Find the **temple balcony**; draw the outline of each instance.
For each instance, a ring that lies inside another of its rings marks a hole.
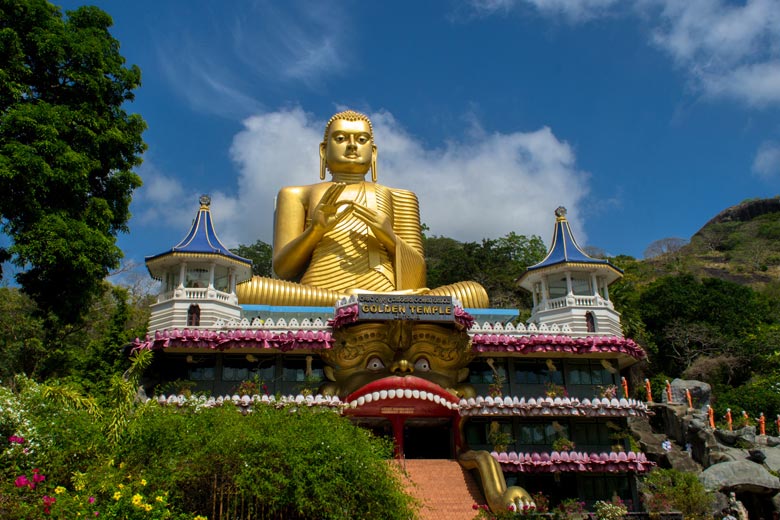
[[[614,309],[612,302],[598,295],[567,295],[567,296],[551,299],[544,299],[534,307],[532,312],[535,313],[550,310],[555,310],[570,307],[602,307]]]
[[[157,296],[157,303],[161,303],[170,300],[178,299],[193,300],[216,300],[237,305],[238,302],[235,294],[207,288],[194,288],[188,287],[186,288],[179,288],[161,293]]]

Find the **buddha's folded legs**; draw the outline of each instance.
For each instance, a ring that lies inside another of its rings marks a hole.
[[[489,305],[489,298],[485,289],[479,283],[472,281],[465,281],[438,287],[429,291],[427,294],[437,296],[453,296],[460,301],[462,306],[466,308],[487,308]]]
[[[348,296],[347,293],[276,279],[254,276],[251,280],[237,286],[236,292],[240,303],[245,304],[262,304],[284,306],[333,306],[338,299]],[[486,308],[489,302],[488,296],[484,288],[476,282],[468,281],[443,286],[420,293],[438,296],[452,296],[458,299],[464,308]]]
[[[237,286],[236,291],[240,304],[264,304],[282,306],[333,306],[335,302],[346,295],[337,291],[270,278],[255,276],[250,280]]]

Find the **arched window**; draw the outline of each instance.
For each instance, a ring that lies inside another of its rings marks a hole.
[[[191,304],[188,310],[187,317],[187,326],[199,326],[200,322],[200,307],[196,304]]]
[[[587,332],[596,332],[595,324],[595,320],[594,316],[592,312],[586,312],[585,316]]]

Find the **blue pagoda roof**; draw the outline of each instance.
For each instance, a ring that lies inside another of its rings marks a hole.
[[[615,271],[619,278],[623,272],[605,259],[596,259],[589,256],[579,247],[571,231],[566,215],[566,210],[563,206],[555,209],[556,221],[551,246],[545,258],[540,262],[527,268],[527,272],[548,268],[564,264],[576,264],[583,267],[592,266],[597,268],[602,267]]]
[[[227,247],[222,244],[215,231],[210,208],[210,198],[204,195],[199,198],[200,207],[197,215],[192,224],[191,228],[183,240],[169,250],[162,253],[144,258],[147,264],[151,261],[157,260],[169,255],[183,256],[194,255],[218,255],[239,264],[251,267],[252,261],[232,253]]]

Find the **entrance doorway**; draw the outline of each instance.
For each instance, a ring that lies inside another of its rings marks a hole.
[[[453,440],[453,426],[451,418],[410,418],[405,421],[403,429],[403,450],[405,459],[448,459],[453,458],[454,449]]]

